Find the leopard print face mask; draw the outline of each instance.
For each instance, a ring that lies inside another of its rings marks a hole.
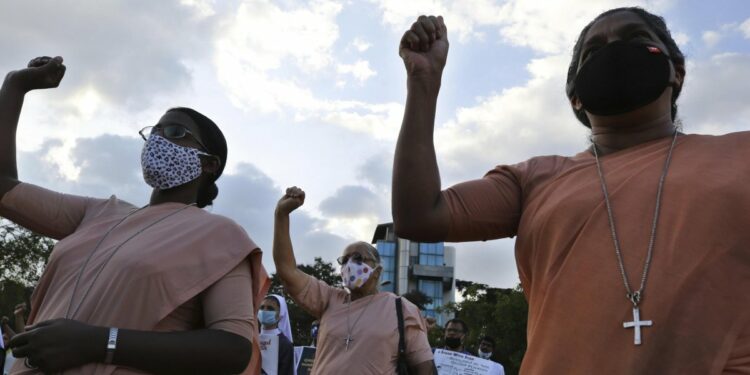
[[[145,144],[142,151],[141,158],[142,169],[145,182],[152,187],[164,190],[185,184],[199,177],[202,172],[202,167],[199,155],[210,155],[195,149],[178,145],[157,134],[151,134]]]

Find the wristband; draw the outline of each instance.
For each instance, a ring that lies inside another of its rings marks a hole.
[[[107,343],[106,352],[104,363],[111,364],[113,359],[114,354],[117,344],[118,328],[111,327],[109,331],[109,335]]]

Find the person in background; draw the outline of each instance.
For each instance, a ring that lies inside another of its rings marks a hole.
[[[448,321],[445,326],[444,343],[445,347],[441,349],[472,355],[474,354],[465,349],[464,345],[466,336],[469,331],[468,326],[462,319],[455,318]]]
[[[297,266],[289,231],[289,214],[304,203],[305,193],[297,187],[287,188],[285,195],[278,201],[275,216],[273,255],[277,273],[287,291],[294,301],[314,317],[320,320],[320,333],[312,373],[321,375],[334,374],[393,374],[397,367],[399,338],[396,305],[397,296],[392,293],[378,291],[378,283],[382,268],[377,250],[367,242],[356,242],[346,247],[338,261],[341,266],[342,276],[346,289],[333,287],[301,271]],[[423,375],[432,374],[434,366],[423,320],[417,307],[406,299],[401,299],[403,315],[406,363],[411,373]]]
[[[317,342],[319,329],[319,319],[318,321],[317,319],[312,322],[311,327],[311,345],[309,346],[315,347],[317,346]]]
[[[261,325],[261,334],[266,335],[274,335],[279,337],[278,362],[277,375],[294,375],[294,350],[291,329],[286,301],[281,295],[268,295],[261,303],[258,312],[258,320]]]
[[[491,360],[497,362],[497,361],[493,359],[494,350],[495,346],[495,341],[492,337],[484,335],[486,336],[481,337],[478,349],[477,356],[483,359]]]

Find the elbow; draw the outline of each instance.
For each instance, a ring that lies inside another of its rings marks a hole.
[[[394,220],[394,231],[397,237],[419,242],[440,242],[445,240],[446,236],[443,230],[434,225],[427,223],[415,221]]]

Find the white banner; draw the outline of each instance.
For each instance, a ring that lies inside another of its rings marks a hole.
[[[279,351],[279,339],[277,335],[267,335],[261,334],[259,337],[259,344],[262,357],[262,369],[265,374],[272,375],[277,375],[278,371]]]
[[[439,375],[504,375],[504,370],[502,366],[495,362],[477,357],[467,354],[441,349],[436,349],[434,353],[434,362]]]

